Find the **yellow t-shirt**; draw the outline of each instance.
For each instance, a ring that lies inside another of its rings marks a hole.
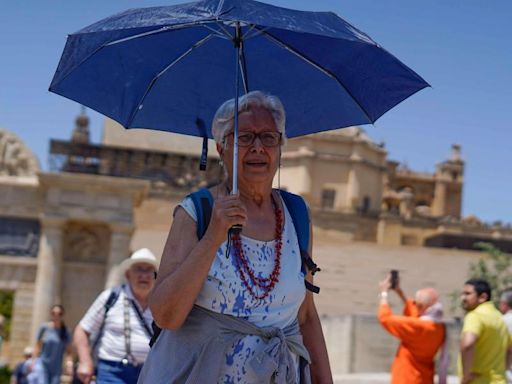
[[[496,308],[492,302],[485,302],[466,314],[463,326],[462,333],[469,332],[478,336],[476,343],[471,372],[478,374],[478,378],[471,382],[474,384],[506,384],[505,374],[506,358],[507,348],[512,345],[512,337],[509,333],[500,313]],[[459,375],[461,375],[461,365],[459,360]]]

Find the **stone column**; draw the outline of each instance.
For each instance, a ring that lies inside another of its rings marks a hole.
[[[446,214],[446,204],[447,186],[446,182],[441,180],[437,180],[435,186],[434,194],[434,198],[432,206],[432,214],[435,216],[442,216]]]
[[[360,189],[359,176],[357,170],[357,164],[352,163],[349,172],[347,184],[347,195],[346,206],[349,211],[356,212],[359,204],[360,196]]]
[[[300,194],[311,204],[316,205],[320,204],[314,201],[316,196],[318,196],[318,192],[313,189],[311,173],[313,165],[311,157],[307,157],[302,159],[301,158],[298,178],[292,182],[299,187],[297,191]]]
[[[49,313],[52,305],[61,303],[61,289],[62,255],[63,229],[64,222],[62,219],[48,218],[43,218],[42,223],[40,247],[37,263],[37,271],[35,285],[35,291],[31,335],[31,340],[34,340],[37,330],[41,324],[49,319]]]
[[[133,231],[133,226],[129,225],[113,225],[111,228],[110,250],[107,262],[107,276],[105,284],[106,289],[121,283],[123,277],[120,271],[120,266],[121,262],[130,256],[130,244]]]
[[[412,217],[414,209],[414,195],[411,189],[412,188],[407,187],[401,192],[400,193],[400,199],[399,208],[400,216],[409,219]]]

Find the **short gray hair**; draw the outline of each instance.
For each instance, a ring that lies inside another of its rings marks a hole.
[[[260,91],[252,91],[238,98],[238,112],[244,112],[255,106],[264,108],[270,112],[274,120],[278,132],[282,134],[282,145],[286,142],[285,126],[286,116],[283,105],[279,98],[276,96],[266,94]],[[212,124],[212,134],[216,143],[222,143],[227,132],[233,128],[235,102],[234,98],[225,102],[220,106],[215,115]]]
[[[507,304],[507,305],[511,310],[512,308],[512,287],[508,287],[510,288],[507,288],[501,293],[500,300],[501,301]]]

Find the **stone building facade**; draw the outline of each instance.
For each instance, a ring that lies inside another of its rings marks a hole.
[[[130,240],[134,231],[134,211],[141,203],[150,185],[144,180],[113,177],[99,177],[89,174],[60,172],[56,173],[41,172],[37,160],[26,146],[13,134],[5,130],[0,130],[0,140],[8,142],[17,149],[3,157],[0,163],[0,230],[0,289],[14,292],[13,316],[9,347],[9,358],[11,362],[19,358],[24,347],[32,343],[38,327],[47,320],[51,306],[57,303],[63,304],[66,309],[66,319],[70,325],[76,324],[86,308],[101,290],[118,282],[120,278],[117,269],[121,261],[129,255]]]

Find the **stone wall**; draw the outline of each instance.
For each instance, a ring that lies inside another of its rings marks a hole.
[[[451,304],[449,295],[462,289],[462,285],[468,276],[469,264],[486,255],[475,251],[462,251],[451,249],[428,248],[413,246],[386,246],[363,242],[341,242],[337,236],[316,233],[313,242],[313,257],[322,269],[315,277],[315,283],[321,287],[320,295],[314,295],[319,313],[333,315],[360,313],[376,314],[379,290],[378,283],[389,273],[390,269],[399,269],[401,278],[401,284],[407,295],[413,296],[415,291],[423,287],[432,287],[438,290],[443,304],[448,315],[461,315],[461,311],[452,314],[449,309]],[[391,292],[390,301],[396,311],[401,311],[401,306],[396,296]]]

